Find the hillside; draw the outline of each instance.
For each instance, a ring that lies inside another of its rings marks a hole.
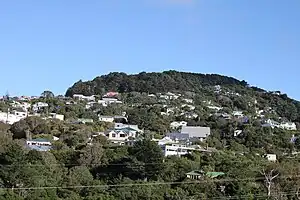
[[[126,92],[145,92],[154,93],[176,91],[193,91],[195,92],[200,91],[203,86],[214,85],[236,85],[245,86],[248,84],[244,81],[240,81],[236,79],[229,77],[219,75],[215,74],[203,74],[191,73],[172,71],[167,71],[160,73],[147,73],[143,72],[138,74],[130,75],[123,73],[119,73],[115,72],[110,74],[98,77],[91,81],[84,82],[80,81],[76,83],[70,88],[66,91],[66,96],[71,96],[74,94],[82,94],[86,95],[101,94],[105,91],[116,91],[121,93]]]
[[[279,92],[271,92],[255,87],[250,87],[246,82],[220,75],[209,75],[169,71],[161,73],[143,73],[135,75],[127,75],[123,73],[112,73],[87,82],[77,82],[67,92],[67,96],[73,97],[56,96],[50,91],[44,91],[40,97],[6,97],[0,100],[0,139],[1,143],[0,158],[0,179],[2,186],[1,199],[74,199],[78,200],[105,199],[111,200],[122,199],[134,200],[145,199],[170,200],[183,199],[253,199],[254,196],[260,199],[298,199],[300,166],[300,103]],[[283,194],[281,198],[277,198],[279,193]]]
[[[246,81],[241,81],[234,78],[215,74],[207,74],[180,72],[171,70],[173,71],[165,71],[161,73],[149,73],[143,72],[138,74],[128,75],[124,73],[113,72],[107,75],[100,76],[91,81],[82,82],[81,80],[77,82],[66,91],[66,96],[70,97],[74,94],[93,95],[102,95],[109,91],[115,91],[121,93],[139,92],[140,93],[157,93],[176,92],[180,93],[187,92],[191,92],[195,95],[200,95],[203,100],[209,99],[223,107],[228,107],[231,109],[237,109],[246,110],[249,112],[255,112],[249,104],[253,104],[253,100],[257,102],[257,109],[262,110],[268,108],[275,109],[277,117],[283,117],[290,121],[295,121],[300,122],[300,103],[297,101],[290,98],[285,94],[281,94],[279,91],[273,92],[269,92],[257,87],[250,87]],[[219,85],[223,88],[222,92],[216,93],[214,89],[215,85]],[[232,94],[239,94],[240,96],[234,95]]]

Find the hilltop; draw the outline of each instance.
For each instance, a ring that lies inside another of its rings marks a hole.
[[[80,80],[71,87],[67,89],[66,96],[71,97],[75,94],[92,95],[103,95],[109,91],[115,91],[121,93],[129,93],[133,92],[153,94],[160,93],[173,92],[182,93],[191,92],[193,95],[204,100],[210,100],[223,107],[228,107],[232,109],[237,109],[246,110],[251,113],[255,111],[253,106],[251,107],[255,101],[256,109],[261,110],[268,108],[274,109],[277,114],[277,117],[283,117],[290,121],[296,121],[300,122],[300,103],[284,94],[279,91],[269,91],[256,87],[252,87],[244,80],[238,80],[232,77],[215,74],[206,74],[182,72],[172,70],[159,73],[150,73],[142,72],[138,74],[128,75],[124,73],[114,72],[105,75],[99,76],[92,80],[84,82]],[[215,86],[222,87],[222,91],[216,91]]]
[[[172,71],[165,71],[161,73],[150,73],[142,72],[138,74],[128,75],[124,73],[114,72],[107,75],[100,76],[91,81],[84,82],[80,81],[76,82],[73,86],[68,89],[65,96],[71,96],[74,94],[82,94],[86,95],[101,94],[105,91],[116,91],[121,93],[126,92],[144,92],[153,93],[183,91],[188,91],[199,92],[203,86],[216,85],[234,85],[247,86],[247,83],[244,81],[240,81],[234,78],[215,74],[206,74],[192,73]]]

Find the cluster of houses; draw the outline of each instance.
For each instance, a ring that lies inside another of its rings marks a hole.
[[[9,124],[13,124],[17,122],[30,116],[39,116],[41,115],[37,112],[42,109],[47,108],[49,105],[46,103],[42,102],[38,102],[32,105],[30,103],[26,102],[13,101],[11,104],[12,110],[8,109],[6,112],[0,111],[0,122],[1,122]],[[44,117],[44,119],[55,119],[64,120],[64,115],[62,115],[54,113],[49,113],[48,117]]]

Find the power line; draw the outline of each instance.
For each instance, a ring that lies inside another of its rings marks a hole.
[[[12,189],[14,190],[32,190],[51,189],[66,189],[85,188],[96,188],[115,187],[125,187],[142,186],[146,186],[165,185],[176,185],[193,184],[206,183],[219,182],[223,182],[242,181],[254,181],[265,180],[265,177],[261,177],[257,178],[253,178],[237,179],[232,179],[234,178],[228,179],[208,180],[197,181],[177,182],[161,182],[141,183],[125,184],[121,184],[93,185],[87,185],[67,186],[56,186],[36,187],[30,187],[18,188],[14,188]],[[276,178],[288,178],[289,176],[280,176]],[[13,188],[11,188],[0,188],[0,189],[4,190]],[[295,177],[300,177],[300,175],[296,176],[292,176]]]

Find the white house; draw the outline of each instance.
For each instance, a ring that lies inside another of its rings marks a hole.
[[[99,116],[99,121],[106,122],[112,122],[110,123],[114,122],[114,117],[112,116],[103,116],[99,115],[98,118]]]
[[[182,100],[185,101],[187,103],[193,103],[193,99],[189,99],[186,98]]]
[[[187,122],[185,121],[181,121],[179,122],[175,121],[171,123],[170,126],[171,129],[176,129],[183,126],[187,126]]]
[[[113,98],[103,98],[100,100],[98,100],[98,103],[105,107],[111,104],[121,104],[124,102],[117,100],[119,99]]]
[[[235,117],[241,118],[239,117],[244,117],[244,115],[242,111],[233,111],[232,115]]]
[[[0,121],[4,123],[11,124],[13,124],[21,120],[22,119],[26,118],[28,115],[28,113],[26,112],[21,112],[13,111],[12,113],[6,112],[0,112]]]
[[[209,109],[218,111],[224,109],[222,107],[214,106],[207,106],[208,109],[209,107]]]
[[[244,131],[241,130],[235,130],[234,133],[234,137],[237,137],[239,135]]]
[[[43,102],[39,102],[33,105],[32,106],[33,111],[36,112],[43,108],[50,106],[48,104],[48,103]]]
[[[33,150],[42,151],[47,151],[51,150],[52,146],[51,142],[46,139],[34,139],[32,140],[28,140],[26,141],[27,147]]]
[[[23,102],[13,101],[11,104],[13,108],[22,108],[22,109],[27,111],[31,106],[31,104],[27,102]]]
[[[96,99],[94,95],[90,96],[85,96],[81,94],[74,94],[73,97],[75,99],[89,101],[95,101],[95,99]]]
[[[280,128],[287,130],[297,130],[296,124],[292,122],[284,122],[280,124]]]
[[[275,162],[277,161],[277,157],[276,154],[267,154],[265,155],[268,161]]]
[[[105,133],[106,136],[111,142],[121,144],[127,141],[131,138],[135,138],[137,135],[137,131],[131,128],[119,128],[121,129],[116,129],[110,130],[106,132]]]
[[[53,113],[48,114],[50,115],[49,118],[54,119],[58,119],[62,121],[64,120],[64,115]]]

